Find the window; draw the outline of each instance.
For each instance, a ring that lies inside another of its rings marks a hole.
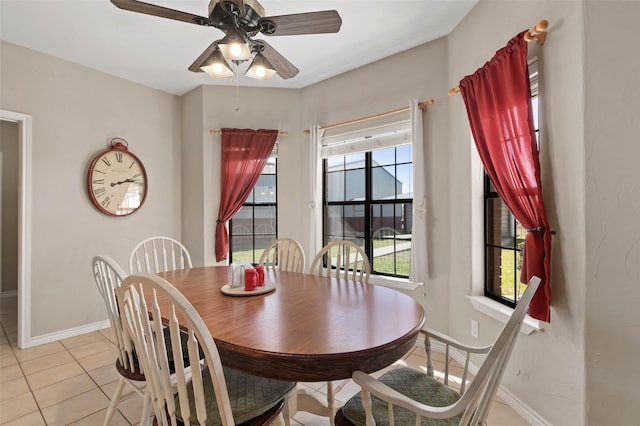
[[[524,240],[526,235],[526,231],[509,210],[502,200],[485,172],[484,176],[485,258],[485,296],[491,298],[511,307],[515,307],[522,294],[526,288],[525,284],[520,283],[520,277],[522,265]],[[539,119],[538,108],[539,102],[537,61],[529,63],[529,69],[531,86],[533,118],[537,142],[539,147]]]
[[[323,161],[323,201],[324,211],[323,244],[342,239],[349,240],[364,248],[371,262],[372,273],[389,276],[408,277],[410,268],[412,223],[412,198],[413,194],[412,177],[412,160],[411,143],[405,143],[380,149],[341,155],[329,155]]]
[[[244,262],[257,263],[268,244],[277,237],[277,162],[275,158],[270,158],[265,165],[261,175],[252,192],[241,209],[234,216],[229,225],[230,253],[230,262]]]

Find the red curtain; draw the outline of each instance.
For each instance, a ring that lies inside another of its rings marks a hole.
[[[221,168],[221,197],[217,222],[215,243],[216,261],[227,259],[229,250],[229,242],[226,224],[241,208],[251,193],[262,172],[265,164],[273,150],[278,134],[278,130],[268,130],[234,129],[222,128],[221,133],[222,145]]]
[[[484,167],[499,195],[516,218],[528,231],[525,240],[521,282],[527,283],[533,275],[539,276],[542,282],[529,307],[529,316],[550,323],[550,271],[551,235],[542,198],[539,159],[532,113],[530,84],[527,63],[527,43],[523,32],[517,35],[488,62],[473,74],[462,79],[458,85],[465,103],[473,136]]]

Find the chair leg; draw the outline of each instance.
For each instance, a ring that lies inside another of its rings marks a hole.
[[[335,422],[335,394],[333,384],[330,380],[327,384],[327,404],[329,415],[330,426],[334,426]]]
[[[118,405],[120,401],[122,394],[123,389],[127,381],[122,377],[121,377],[118,384],[110,403],[107,411],[103,425],[108,426],[115,411],[115,409]]]
[[[146,390],[143,396],[144,399],[140,422],[140,426],[148,426],[152,425],[150,413],[151,407],[151,394]]]
[[[291,414],[291,402],[292,398],[297,398],[297,386],[290,392],[285,397],[285,398],[281,415],[282,415],[283,419],[284,426],[290,426]]]

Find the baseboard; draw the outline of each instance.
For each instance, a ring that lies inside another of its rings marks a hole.
[[[548,426],[554,426],[536,412],[527,404],[506,388],[501,385],[498,390],[497,395],[500,398],[525,420],[533,425]],[[450,348],[449,355],[461,365],[464,365],[465,359],[465,354],[454,348]],[[436,352],[444,353],[446,349],[444,344],[432,338],[431,345],[432,350]],[[469,364],[469,372],[475,376],[480,368],[471,361]],[[421,334],[420,340],[424,345],[424,339]]]
[[[68,338],[73,337],[111,327],[109,320],[105,320],[99,322],[56,332],[30,338],[25,347],[31,347],[53,342]]]
[[[8,298],[17,297],[18,293],[17,290],[14,290],[10,291],[5,291],[0,293],[0,298]]]

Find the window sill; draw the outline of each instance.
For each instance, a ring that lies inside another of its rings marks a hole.
[[[369,283],[372,284],[380,285],[394,289],[412,291],[423,285],[422,283],[414,283],[405,278],[399,278],[376,275],[370,275]]]
[[[513,311],[513,309],[503,305],[484,296],[467,296],[474,309],[487,315],[503,323],[506,323],[510,317]],[[522,334],[529,335],[535,331],[540,331],[544,330],[543,323],[526,315],[524,319],[522,327],[520,331]]]

